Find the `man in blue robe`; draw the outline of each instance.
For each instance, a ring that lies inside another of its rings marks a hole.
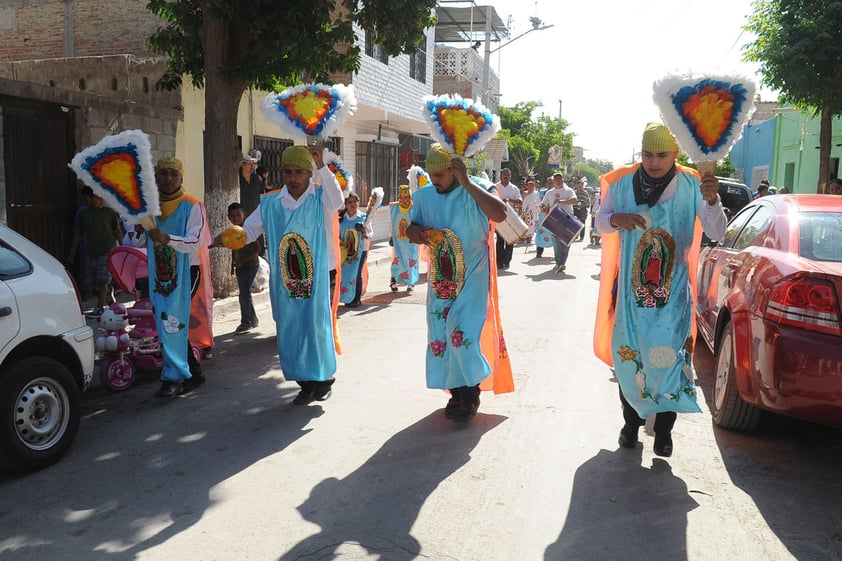
[[[483,356],[480,341],[485,323],[490,289],[489,219],[499,223],[506,219],[507,205],[487,188],[492,186],[480,186],[481,179],[469,177],[464,162],[459,158],[452,158],[442,146],[437,143],[431,146],[427,156],[425,169],[430,175],[434,189],[421,189],[414,195],[407,235],[411,243],[430,245],[430,271],[428,277],[427,313],[428,339],[426,362],[427,387],[451,390],[451,397],[445,409],[445,416],[457,423],[469,422],[476,414],[480,403],[480,383],[492,373],[488,360]]]
[[[680,150],[673,135],[662,124],[650,123],[643,132],[641,162],[609,172],[602,177],[602,201],[596,217],[596,227],[603,237],[599,300],[593,346],[597,356],[614,368],[619,385],[625,423],[619,435],[619,446],[632,449],[637,443],[639,428],[649,414],[656,414],[654,449],[656,455],[670,457],[673,450],[671,432],[678,412],[699,412],[692,362],[694,339],[694,284],[702,230],[713,239],[721,239],[726,227],[726,219],[718,193],[719,180],[707,173],[700,181],[698,171],[675,164]]]
[[[284,377],[298,383],[301,390],[292,403],[299,405],[325,400],[330,396],[337,365],[333,316],[330,299],[332,280],[337,264],[332,248],[337,243],[334,228],[337,211],[344,206],[344,198],[335,176],[323,162],[323,150],[301,146],[291,146],[284,150],[281,161],[284,185],[281,189],[262,196],[257,210],[246,219],[243,225],[250,243],[265,233],[270,274],[270,298],[276,327],[279,355]]]

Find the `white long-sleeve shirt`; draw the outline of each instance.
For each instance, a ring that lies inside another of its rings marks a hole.
[[[338,231],[334,231],[334,227],[338,210],[344,207],[344,197],[335,176],[326,165],[315,172],[305,192],[297,199],[293,198],[286,185],[283,186],[279,195],[282,207],[288,211],[293,211],[302,205],[308,196],[315,196],[317,186],[323,190],[321,201],[323,208],[324,220],[328,242],[328,258],[329,270],[336,269],[338,261],[338,251],[337,244],[333,242],[338,236]],[[248,237],[247,243],[252,242],[264,233],[264,227],[259,207],[246,218],[243,225]]]
[[[203,244],[206,245],[209,243],[206,224],[207,224],[203,205],[199,203],[193,204],[189,215],[184,234],[182,235],[172,233],[164,230],[169,236],[170,240],[167,245],[178,252],[188,254],[190,259],[190,265],[198,265],[200,258],[199,252]],[[147,246],[146,232],[140,234],[131,236],[131,240],[134,246],[144,248]]]
[[[719,240],[723,239],[727,224],[727,218],[724,213],[721,201],[717,194],[716,204],[710,205],[703,198],[697,208],[696,214],[700,221],[704,232],[711,240]],[[603,234],[613,232],[617,230],[610,222],[611,216],[615,213],[610,188],[605,191],[596,216],[595,225],[598,231]],[[677,191],[678,175],[676,174],[665,189],[658,201],[668,201],[674,197]]]

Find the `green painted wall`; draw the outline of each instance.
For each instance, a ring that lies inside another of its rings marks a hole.
[[[780,108],[776,116],[775,137],[770,182],[776,186],[787,186],[793,193],[815,193],[818,185],[819,159],[819,139],[820,119],[809,114],[788,108]],[[830,172],[832,177],[839,176],[839,162],[842,157],[842,117],[838,117],[833,120],[833,129]]]

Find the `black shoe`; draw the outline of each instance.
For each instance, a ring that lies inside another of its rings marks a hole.
[[[458,388],[450,389],[451,393],[451,396],[444,410],[444,414],[447,419],[452,420],[456,417],[456,412],[461,405],[461,401],[459,395]]]
[[[660,434],[656,433],[654,441],[653,451],[657,456],[666,457],[671,457],[673,450],[673,445],[670,433],[664,433]]]
[[[304,382],[298,382],[301,388],[299,393],[293,401],[293,404],[298,405],[305,405],[310,403],[315,400],[314,394],[316,390],[316,383],[311,381]]]
[[[543,254],[543,248],[538,248],[536,251],[536,258],[541,258]]]
[[[480,403],[480,390],[478,384],[477,386],[457,388],[460,399],[460,403],[455,409],[453,416],[451,420],[455,423],[466,423],[474,418],[478,410]]]
[[[345,304],[345,307],[350,308],[356,308],[360,306],[362,302],[358,301],[353,301]]]
[[[398,290],[398,286],[396,281],[397,280],[393,278],[391,279],[390,280],[390,285],[389,285],[392,292],[397,292]]]
[[[178,382],[162,381],[160,388],[155,392],[154,397],[159,398],[167,398],[174,397],[182,393],[183,389],[182,383]]]
[[[191,392],[196,389],[200,386],[205,383],[206,379],[204,375],[200,373],[191,376],[191,378],[185,380],[181,384],[182,388],[181,393],[186,394]]]
[[[314,400],[319,401],[324,401],[328,399],[332,394],[332,386],[336,379],[330,379],[322,382],[317,382],[314,390],[313,395]]]
[[[620,432],[618,443],[621,447],[630,449],[635,447],[638,442],[638,433],[639,427],[632,427],[628,425],[624,425]]]

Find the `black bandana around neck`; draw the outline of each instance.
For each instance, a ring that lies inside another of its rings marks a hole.
[[[633,186],[635,199],[635,203],[639,205],[646,203],[650,208],[657,203],[667,186],[672,180],[677,172],[675,163],[668,172],[662,177],[658,179],[651,178],[645,171],[641,163],[633,178]]]

